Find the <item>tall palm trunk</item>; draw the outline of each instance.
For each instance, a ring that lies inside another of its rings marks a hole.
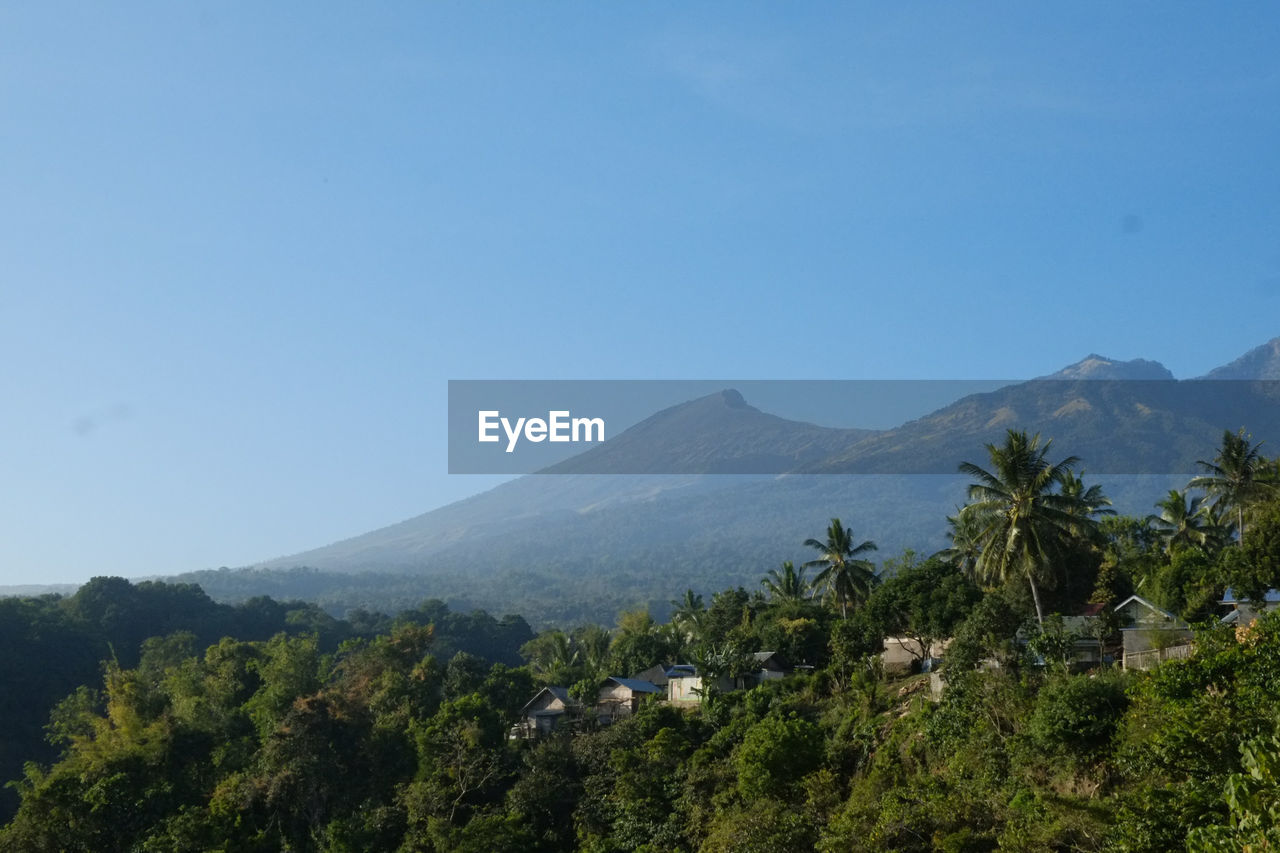
[[[1038,592],[1038,588],[1031,573],[1028,571],[1028,578],[1033,598],[1038,624],[1043,627],[1043,616],[1041,600]]]

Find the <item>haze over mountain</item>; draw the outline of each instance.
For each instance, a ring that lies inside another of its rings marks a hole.
[[[964,498],[966,479],[954,473],[960,461],[986,462],[984,444],[999,442],[1010,427],[1038,432],[1054,441],[1051,457],[1078,456],[1091,482],[1100,480],[1121,511],[1145,515],[1153,501],[1196,470],[1195,460],[1211,458],[1225,429],[1247,428],[1256,439],[1280,439],[1280,386],[1270,383],[1176,381],[1160,363],[1138,359],[1122,362],[1093,354],[1047,377],[965,397],[924,417],[889,430],[833,429],[792,421],[757,410],[731,388],[662,411],[594,448],[548,470],[558,472],[521,477],[482,494],[358,537],[256,565],[263,582],[273,571],[303,567],[334,573],[375,573],[420,578],[420,592],[493,608],[538,607],[554,615],[562,597],[590,598],[605,619],[609,608],[643,604],[660,609],[665,602],[647,598],[650,590],[692,587],[706,592],[737,584],[751,585],[783,559],[809,559],[800,542],[820,533],[830,516],[840,516],[862,537],[876,540],[884,557],[909,546],[926,553],[944,545],[945,519]],[[1211,373],[1209,377],[1259,378],[1274,369],[1276,340]],[[190,574],[215,596],[243,588],[247,576],[224,572]],[[335,594],[334,607],[379,604],[375,590]],[[686,472],[678,474],[591,475],[602,469]],[[791,474],[747,475],[764,461]]]

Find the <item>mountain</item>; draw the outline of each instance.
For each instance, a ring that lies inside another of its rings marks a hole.
[[[1175,378],[1172,373],[1159,362],[1140,359],[1120,362],[1095,354],[1090,354],[1081,360],[1041,379],[1066,380],[1171,380]]]
[[[932,474],[952,472],[959,460],[985,462],[985,444],[999,444],[1008,429],[1018,429],[1052,438],[1059,454],[1080,456],[1085,469],[1097,475],[1191,475],[1198,470],[1197,461],[1211,456],[1225,429],[1247,428],[1257,439],[1280,436],[1280,383],[1229,383],[1195,380],[1034,380],[987,393],[971,395],[919,420],[870,436],[806,471],[827,474]]]
[[[790,420],[762,412],[748,404],[737,390],[728,389],[660,411],[606,442],[543,471],[548,474],[692,474],[748,474],[794,470],[818,462],[863,439],[876,434],[876,430],[828,428]]]
[[[1251,350],[1232,362],[1212,370],[1202,378],[1213,380],[1280,380],[1280,336]]]
[[[1224,431],[1245,427],[1271,447],[1280,442],[1280,383],[1176,381],[1164,366],[1141,359],[1123,362],[1092,355],[1047,377],[965,397],[891,430],[832,429],[788,420],[755,409],[733,389],[669,408],[544,473],[518,478],[482,494],[373,532],[304,553],[261,563],[251,571],[185,575],[221,598],[246,597],[261,591],[321,600],[337,612],[360,605],[388,610],[426,596],[446,597],[453,605],[521,611],[542,624],[611,619],[622,607],[649,606],[657,615],[685,587],[706,593],[732,585],[757,586],[762,575],[786,558],[801,562],[812,557],[800,544],[837,515],[888,557],[909,546],[926,554],[944,545],[945,519],[964,500],[967,481],[955,473],[960,461],[987,462],[983,444],[999,442],[1010,428],[1040,432],[1054,441],[1051,457],[1079,456],[1091,482],[1101,481],[1121,511],[1144,515],[1170,487],[1183,485],[1198,459],[1212,458]],[[1275,341],[1208,375],[1269,376]],[[598,471],[684,471],[678,474],[589,474]],[[778,475],[742,473],[763,470],[792,472]]]
[[[759,478],[708,475],[746,475],[753,471],[793,469],[825,458],[854,442],[875,434],[872,430],[826,428],[780,418],[751,407],[736,390],[727,389],[658,412],[598,446],[538,473],[505,483],[489,491],[408,520],[360,536],[300,554],[265,561],[260,568],[286,568],[303,565],[326,570],[349,571],[418,570],[432,556],[517,534],[526,538],[538,530],[567,524],[580,515],[601,512],[609,508],[653,501],[671,494],[709,496]]]

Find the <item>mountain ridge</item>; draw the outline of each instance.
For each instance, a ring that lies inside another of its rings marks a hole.
[[[1200,378],[1222,380],[1280,380],[1280,337],[1276,337],[1267,342],[1252,349],[1230,363],[1215,368]]]

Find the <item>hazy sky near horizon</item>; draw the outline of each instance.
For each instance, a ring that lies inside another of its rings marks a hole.
[[[1089,353],[1160,360],[1179,377],[1199,375],[1280,333],[1280,8],[1273,4],[424,3],[342,4],[157,3],[51,4],[0,6],[0,495],[0,584],[76,582],[97,574],[148,575],[247,563],[318,546],[412,516],[497,482],[445,474],[446,380],[453,378],[999,378],[1044,375]]]

